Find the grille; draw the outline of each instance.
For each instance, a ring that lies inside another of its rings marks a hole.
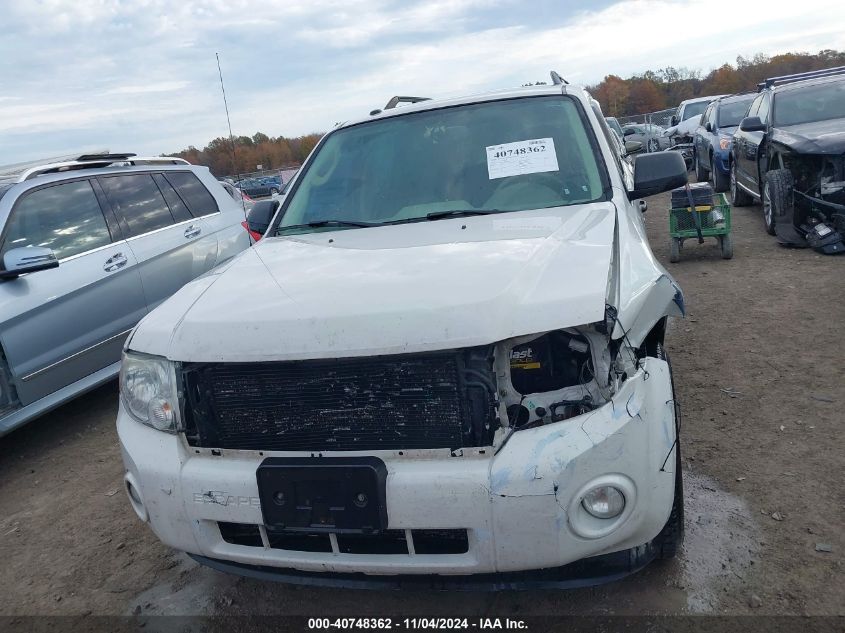
[[[186,365],[182,371],[187,393],[186,422],[188,442],[194,446],[251,450],[293,450],[316,451],[384,450],[430,448],[452,448],[483,445],[492,431],[493,397],[492,368],[486,354],[465,350],[450,352],[334,360]]]
[[[407,538],[404,530],[387,530],[378,534],[336,535],[338,553],[355,554],[409,554]],[[410,536],[416,554],[461,554],[469,551],[468,532],[464,529],[413,529]],[[329,535],[325,533],[277,532],[266,530],[270,549],[312,552],[333,552]],[[219,522],[218,526],[223,540],[228,543],[253,547],[263,547],[259,526],[250,524]]]

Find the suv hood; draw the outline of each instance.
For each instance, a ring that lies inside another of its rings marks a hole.
[[[306,359],[416,352],[488,344],[509,338],[604,320],[617,211],[611,202],[373,228],[311,233],[281,238],[266,238],[228,264],[192,282],[153,311],[138,326],[127,344],[130,349],[168,357],[173,360],[202,362]]]
[[[783,144],[800,153],[827,154],[838,154],[845,153],[845,117],[830,120],[787,126],[773,129],[772,141]]]

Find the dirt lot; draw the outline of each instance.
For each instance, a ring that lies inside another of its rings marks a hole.
[[[727,613],[732,614],[845,614],[843,567],[845,511],[845,415],[845,258],[822,257],[810,251],[781,249],[763,230],[760,206],[734,210],[735,258],[729,262],[719,259],[716,243],[689,246],[680,264],[666,264],[686,292],[688,319],[674,323],[668,343],[682,409],[687,512],[687,538],[682,555],[672,562],[654,565],[622,582],[588,590],[502,593],[390,593],[292,587],[232,577],[196,565],[190,559],[161,545],[131,511],[121,487],[122,470],[115,430],[116,386],[113,382],[0,440],[0,615],[51,614],[299,614],[306,615],[401,614],[510,615]],[[653,198],[646,216],[652,247],[661,261],[668,262],[666,195]],[[818,543],[830,545],[832,552],[815,551]]]

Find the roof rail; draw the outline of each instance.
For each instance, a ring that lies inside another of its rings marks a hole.
[[[550,75],[553,85],[567,85],[570,83],[560,76],[555,70],[550,71]]]
[[[427,97],[403,96],[394,96],[389,100],[384,109],[392,109],[396,107],[399,103],[417,103],[422,101],[431,100]]]
[[[134,154],[116,154],[82,155],[75,160],[46,164],[28,168],[14,175],[14,180],[19,183],[43,174],[63,172],[82,169],[100,168],[112,166],[166,165],[190,165],[187,160],[177,157],[139,157]]]
[[[766,88],[811,79],[837,75],[845,74],[845,66],[837,67],[805,72],[768,78],[764,81],[757,84],[758,92]]]

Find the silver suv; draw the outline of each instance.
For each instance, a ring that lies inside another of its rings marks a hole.
[[[7,170],[0,175],[0,435],[117,375],[123,340],[142,317],[185,284],[248,247],[248,235],[241,225],[244,213],[206,168],[194,166],[179,158],[139,158],[132,154],[97,154],[62,162]]]

